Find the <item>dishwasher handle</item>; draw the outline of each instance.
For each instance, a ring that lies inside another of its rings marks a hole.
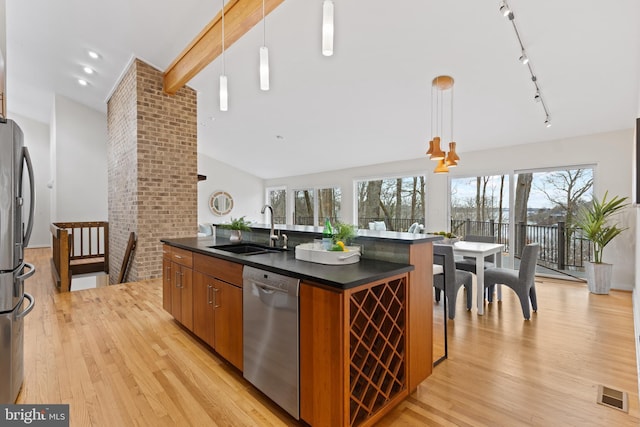
[[[255,286],[264,291],[269,293],[274,292],[278,292],[286,294],[290,293],[286,290],[269,284],[254,280],[253,283]]]

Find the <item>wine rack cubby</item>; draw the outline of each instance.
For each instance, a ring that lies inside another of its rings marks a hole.
[[[362,289],[351,292],[349,298],[349,346],[350,350],[349,373],[349,408],[350,426],[361,425],[375,415],[391,401],[407,390],[406,377],[406,324],[407,320],[406,297],[407,278],[403,277]]]

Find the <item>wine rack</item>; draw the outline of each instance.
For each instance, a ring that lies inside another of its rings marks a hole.
[[[394,398],[407,389],[406,336],[407,310],[405,305],[407,280],[405,276],[374,286],[352,292],[349,298],[349,339],[350,353],[349,376],[349,397],[350,426],[357,426],[367,421],[390,402]]]

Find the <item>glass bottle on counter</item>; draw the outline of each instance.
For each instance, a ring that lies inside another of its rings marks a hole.
[[[325,222],[323,230],[323,235],[322,242],[324,251],[325,250],[329,250],[331,247],[333,243],[333,230],[330,222],[328,216],[325,220]]]

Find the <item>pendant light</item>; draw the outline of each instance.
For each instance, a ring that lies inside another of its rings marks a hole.
[[[222,58],[222,73],[219,80],[220,81],[219,90],[219,103],[220,111],[228,111],[228,94],[227,77],[225,71],[225,32],[224,9],[224,0],[222,0],[221,20],[221,24]]]
[[[333,56],[334,26],[334,5],[332,0],[324,0],[323,5],[323,12],[322,35],[322,54],[325,56]]]
[[[260,89],[264,91],[269,91],[269,58],[268,49],[266,46],[266,32],[265,9],[265,1],[263,0],[262,3],[263,34],[263,45],[260,47],[259,52],[260,63],[259,67],[260,83]]]
[[[432,109],[431,114],[431,123],[432,135],[435,135],[429,143],[429,148],[426,153],[431,160],[438,161],[438,164],[434,171],[436,173],[447,173],[450,167],[456,167],[460,158],[456,152],[456,144],[453,140],[453,88],[454,80],[452,77],[443,75],[435,77],[432,82],[431,105]],[[445,125],[445,92],[448,96],[449,114],[447,118],[450,138],[449,147],[449,152],[446,153],[440,148],[441,136],[444,137]]]

